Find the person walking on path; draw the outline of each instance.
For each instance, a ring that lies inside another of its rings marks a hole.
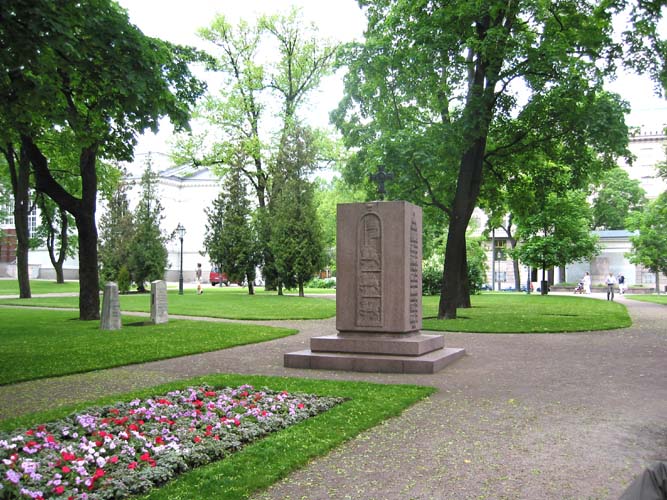
[[[605,282],[607,286],[607,300],[614,300],[614,287],[616,283],[616,279],[612,273],[610,272]]]
[[[623,274],[619,272],[617,280],[619,287],[619,294],[624,295],[626,287],[625,286],[625,278]]]
[[[198,263],[197,266],[196,272],[197,290],[197,294],[202,294],[203,292],[201,284],[202,274],[202,270],[201,263]]]
[[[586,294],[591,294],[591,278],[589,272],[586,272],[585,275],[582,280],[583,284],[584,292]]]

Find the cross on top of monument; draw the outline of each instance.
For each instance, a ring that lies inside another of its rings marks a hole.
[[[377,183],[378,187],[379,200],[384,200],[385,190],[385,181],[394,179],[394,174],[385,172],[383,165],[378,165],[378,173],[370,175],[370,180]]]

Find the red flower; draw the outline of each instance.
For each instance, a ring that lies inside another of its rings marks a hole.
[[[24,433],[28,436],[33,436],[34,434],[34,430],[31,429],[25,432],[27,433]]]
[[[215,391],[206,391],[205,394],[205,396],[210,397],[215,397],[217,395]]]
[[[240,422],[236,417],[233,422],[234,422],[234,425],[238,427],[239,425],[240,427]]]
[[[58,486],[57,486],[53,489],[54,493],[58,494],[59,495],[63,493],[64,493],[65,489],[64,486],[60,485]]]
[[[46,439],[47,442],[51,444],[56,443],[56,442],[55,438],[51,435],[48,435]]]
[[[143,461],[149,461],[150,459],[150,454],[147,452],[140,456],[140,460]]]
[[[93,476],[93,479],[97,479],[102,477],[105,475],[105,471],[103,469],[99,468],[97,468]]]
[[[112,456],[109,460],[109,462],[113,463],[113,464],[117,463],[119,459],[118,456]]]
[[[61,470],[62,470],[62,472],[66,474],[71,472],[71,468],[70,468],[67,466],[63,466]]]
[[[194,438],[194,442],[197,443],[201,442],[201,440],[202,440],[200,436],[195,436]]]
[[[156,401],[160,404],[163,404],[169,406],[173,404],[168,400],[163,398]]]
[[[134,461],[129,464],[128,463],[128,468],[131,469],[136,469],[136,468],[138,465],[139,464],[135,461]]]
[[[155,440],[155,444],[160,445],[164,444],[164,440],[161,436],[157,436]]]
[[[296,406],[300,409],[303,409],[304,408],[304,404],[302,403],[300,403]]]

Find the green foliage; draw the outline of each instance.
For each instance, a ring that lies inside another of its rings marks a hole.
[[[322,235],[323,243],[327,253],[327,264],[330,270],[335,270],[336,264],[336,252],[337,210],[337,205],[341,203],[348,203],[365,201],[365,197],[363,192],[345,183],[343,179],[339,177],[334,177],[331,181],[327,182],[321,179],[316,180],[315,192],[314,194],[317,210],[317,219]]]
[[[380,164],[396,176],[388,188],[389,198],[402,198],[422,206],[433,206],[446,213],[450,223],[442,312],[455,318],[464,256],[465,231],[479,196],[492,197],[496,186],[512,185],[539,156],[557,164],[573,165],[573,179],[588,177],[587,168],[611,167],[617,154],[624,154],[628,134],[622,117],[628,106],[603,90],[605,77],[613,73],[624,47],[612,37],[612,13],[620,4],[600,6],[599,2],[572,0],[557,2],[454,1],[443,4],[374,0],[364,3],[369,21],[365,41],[346,46],[341,63],[350,67],[345,79],[345,96],[332,118],[344,136],[345,144],[354,151],[345,171],[346,180],[368,186],[368,174]],[[516,88],[526,89],[518,99]]]
[[[284,135],[276,165],[276,174],[270,208],[271,224],[271,235],[270,246],[275,259],[275,266],[282,284],[288,288],[299,287],[299,294],[303,296],[303,286],[325,263],[325,250],[318,222],[314,198],[314,186],[305,176],[313,169],[315,160],[312,137],[308,130],[294,125]]]
[[[130,289],[131,283],[131,278],[129,269],[126,265],[122,265],[118,271],[117,280],[118,287],[119,293],[124,294],[128,293]]]
[[[596,195],[593,205],[593,228],[615,230],[624,229],[626,220],[629,215],[635,212],[641,211],[646,202],[645,192],[641,187],[639,181],[631,179],[626,171],[619,166],[605,173],[596,191]]]
[[[231,282],[241,282],[245,280],[250,284],[255,278],[255,268],[261,263],[261,255],[255,229],[251,215],[245,182],[238,169],[230,169],[225,178],[226,192],[220,194],[214,201],[212,209],[206,209],[207,221],[204,245],[210,257],[227,275]],[[252,287],[248,289],[252,294]]]
[[[336,289],[336,280],[331,278],[324,278],[326,279],[318,278],[312,278],[306,285],[307,288],[326,289]]]
[[[129,207],[127,196],[128,185],[124,183],[119,183],[116,190],[106,199],[106,209],[100,218],[99,245],[98,251],[100,266],[100,277],[103,283],[110,282],[120,282],[119,272],[123,266],[127,269],[131,250],[131,244],[134,238],[135,228],[133,215]]]
[[[10,141],[20,138],[20,149],[28,155],[37,188],[76,218],[79,241],[79,270],[81,282],[80,318],[85,319],[99,318],[97,239],[95,218],[98,183],[97,159],[101,158],[131,160],[137,136],[148,128],[156,132],[161,117],[168,116],[177,128],[186,127],[192,105],[203,92],[204,84],[192,76],[187,63],[203,58],[200,54],[190,49],[145,36],[138,28],[130,23],[126,12],[111,0],[92,0],[84,2],[53,2],[49,0],[6,0],[0,8],[0,39],[4,41],[0,57],[0,67],[9,69],[0,80],[0,139],[3,147]],[[77,174],[81,180],[80,191],[72,190],[58,179],[44,139],[52,134],[66,134],[78,159]]]
[[[632,252],[627,255],[632,263],[642,265],[654,273],[667,273],[667,193],[663,193],[644,208],[643,212],[637,212],[631,215],[627,221],[628,229],[639,232],[639,234],[629,237],[632,245]]]
[[[538,195],[532,211],[518,216],[518,237],[520,244],[513,252],[523,262],[533,267],[543,270],[581,260],[590,259],[599,252],[597,238],[590,233],[591,211],[586,199],[586,193],[580,191],[552,192],[544,191]]]
[[[486,280],[487,263],[486,262],[486,254],[483,246],[485,241],[485,237],[468,237],[466,240],[466,249],[468,264],[468,283],[471,294],[476,294],[480,292],[482,286]],[[441,293],[443,276],[443,259],[434,253],[430,258],[423,261],[422,270],[422,295],[438,295]]]
[[[160,228],[162,218],[162,207],[159,201],[158,184],[158,175],[152,169],[150,161],[148,161],[141,180],[142,195],[134,214],[134,232],[128,248],[128,257],[127,264],[134,282],[140,291],[145,291],[144,285],[146,281],[162,280],[168,263],[168,254],[165,243],[167,239]]]

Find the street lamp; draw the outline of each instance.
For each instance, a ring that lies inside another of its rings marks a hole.
[[[180,262],[179,283],[179,295],[183,295],[183,238],[186,231],[180,222],[177,227],[176,230],[180,240]]]

